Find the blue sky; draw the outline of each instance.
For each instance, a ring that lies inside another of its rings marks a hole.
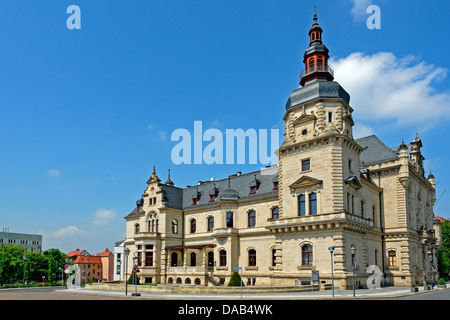
[[[176,128],[193,129],[194,121],[203,121],[203,128],[232,129],[280,129],[282,137],[284,106],[290,93],[298,87],[298,77],[302,70],[302,56],[308,44],[307,33],[312,24],[313,6],[316,5],[325,45],[329,48],[336,79],[351,95],[350,105],[355,109],[355,136],[375,134],[389,147],[412,141],[417,131],[422,139],[427,174],[432,171],[438,183],[437,198],[449,187],[448,152],[450,107],[448,40],[450,25],[447,21],[450,4],[446,1],[361,0],[309,1],[223,1],[215,0],[151,1],[16,0],[0,2],[0,71],[0,182],[0,227],[9,227],[10,232],[43,233],[44,249],[55,247],[66,252],[81,247],[95,254],[124,238],[125,224],[123,217],[131,211],[143,192],[154,165],[160,178],[165,181],[170,167],[172,180],[181,187],[214,177],[220,179],[238,171],[246,172],[259,169],[261,165],[173,165],[170,151],[177,144],[169,139]],[[364,11],[372,3],[381,8],[381,30],[369,30],[365,24],[369,14]],[[81,8],[81,30],[68,30],[66,8],[74,3]],[[435,215],[449,218],[450,192],[445,192],[435,208]]]

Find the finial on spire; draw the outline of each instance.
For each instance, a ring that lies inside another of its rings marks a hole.
[[[153,170],[152,175],[156,175],[155,165],[154,167],[153,165]]]
[[[314,16],[313,21],[314,19],[314,24],[317,24],[317,19],[318,21],[317,17],[316,6],[314,6]]]

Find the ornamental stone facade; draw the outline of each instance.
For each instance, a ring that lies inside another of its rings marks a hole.
[[[128,274],[137,263],[141,283],[193,284],[207,286],[227,284],[236,267],[242,267],[244,284],[260,286],[291,286],[310,283],[312,270],[319,271],[321,285],[331,283],[331,255],[328,248],[333,247],[333,267],[334,283],[337,288],[351,288],[354,271],[357,287],[365,287],[372,273],[368,266],[378,266],[385,285],[409,286],[437,280],[437,251],[440,235],[440,222],[434,218],[433,207],[436,200],[434,175],[425,176],[421,151],[422,143],[418,135],[411,143],[389,148],[374,135],[358,139],[353,138],[353,108],[349,105],[350,95],[334,80],[332,68],[328,64],[328,50],[322,42],[322,31],[315,16],[310,33],[310,44],[304,55],[305,68],[300,78],[300,87],[292,92],[286,104],[284,141],[278,151],[278,164],[265,170],[243,174],[239,172],[222,180],[201,182],[184,188],[176,187],[170,178],[163,184],[154,170],[141,199],[137,200],[135,209],[126,216],[126,238],[124,244],[130,251],[125,261]],[[353,257],[351,250],[352,245],[357,250]]]

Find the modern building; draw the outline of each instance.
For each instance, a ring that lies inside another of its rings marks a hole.
[[[123,281],[124,279],[125,268],[124,253],[124,240],[115,243],[114,250],[114,281]]]
[[[309,32],[309,45],[303,57],[304,69],[300,77],[300,87],[291,93],[285,106],[285,139],[278,151],[278,164],[265,170],[243,174],[239,172],[222,180],[199,182],[196,186],[178,187],[169,179],[163,184],[154,169],[143,194],[133,211],[126,216],[126,238],[124,244],[130,251],[127,266],[129,271],[135,263],[140,267],[140,282],[171,283],[207,285],[227,284],[235,268],[240,266],[246,285],[273,286],[290,286],[310,283],[312,271],[319,271],[321,284],[330,284],[333,271],[335,287],[352,288],[354,274],[357,286],[365,286],[371,273],[369,266],[377,266],[385,284],[407,286],[437,279],[436,251],[438,246],[439,221],[434,219],[433,206],[436,200],[434,175],[430,174],[426,177],[423,165],[422,142],[418,135],[408,144],[401,142],[398,146],[388,147],[374,135],[358,139],[353,138],[353,109],[350,105],[350,95],[334,78],[333,70],[328,63],[329,51],[322,41],[322,30],[314,14],[314,22]]]
[[[38,252],[42,252],[42,235],[33,234],[15,233],[9,232],[9,228],[3,228],[0,234],[0,245],[18,245],[23,248],[27,251]]]

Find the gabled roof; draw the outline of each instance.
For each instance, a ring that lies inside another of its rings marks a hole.
[[[319,180],[305,175],[301,177],[288,187],[292,188],[291,189],[308,187],[322,184],[322,180]]]
[[[110,252],[108,248],[106,248],[104,252],[100,253],[97,253],[96,256],[105,257],[112,255],[113,255],[111,251]]]
[[[74,260],[74,264],[89,264],[91,263],[100,264],[102,263],[101,258],[100,256],[79,256]]]
[[[82,255],[86,256],[89,255],[91,255],[87,251],[83,249],[81,250],[78,249],[74,251],[70,251],[67,255],[69,258],[76,257]]]
[[[227,178],[219,180],[204,181],[194,186],[189,186],[185,188],[181,188],[160,183],[159,185],[162,189],[163,193],[163,199],[167,207],[181,210],[198,207],[213,205],[221,200],[228,201],[235,201],[248,198],[255,198],[270,195],[277,195],[279,190],[274,190],[274,182],[278,180],[278,169],[276,166],[245,174],[237,174],[231,175]],[[255,185],[258,187],[256,194],[250,194],[250,186]],[[199,202],[193,206],[192,202],[193,196],[197,197],[199,195]],[[210,201],[210,195],[212,191],[217,196],[215,201]],[[136,208],[127,216],[131,216],[137,213]]]
[[[360,157],[360,161],[362,166],[369,164],[371,164],[388,161],[399,159],[398,158],[397,154],[391,149],[386,146],[379,138],[374,135],[369,136],[361,138],[354,140],[364,149]]]

